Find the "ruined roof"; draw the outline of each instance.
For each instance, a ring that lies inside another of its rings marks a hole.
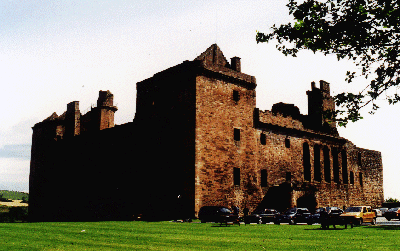
[[[47,118],[42,121],[53,121],[59,118],[58,117],[58,116],[56,112],[52,112],[54,113]]]
[[[209,48],[193,60],[203,61],[205,66],[211,66],[211,65],[224,67],[229,68],[230,66],[229,62],[227,60],[220,49],[217,44],[212,44]]]

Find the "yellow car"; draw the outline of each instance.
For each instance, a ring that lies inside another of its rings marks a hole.
[[[347,223],[350,224],[360,225],[364,223],[370,223],[373,225],[377,224],[376,223],[376,216],[375,212],[373,212],[371,207],[369,206],[351,206],[346,209],[339,217]]]

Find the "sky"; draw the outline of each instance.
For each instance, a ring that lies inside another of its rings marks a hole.
[[[361,90],[367,83],[365,79],[357,78],[351,86],[344,81],[346,71],[357,68],[352,62],[338,61],[334,55],[326,56],[306,51],[300,52],[296,58],[286,57],[276,49],[274,43],[257,44],[255,40],[256,31],[269,32],[271,26],[293,21],[285,5],[287,1],[277,0],[245,0],[176,0],[172,1],[152,0],[141,1],[105,0],[61,0],[2,0],[0,5],[0,84],[2,95],[0,100],[0,189],[29,192],[29,173],[32,127],[55,112],[60,116],[66,109],[67,102],[79,101],[82,114],[96,102],[99,90],[110,90],[114,95],[114,102],[118,107],[114,123],[121,124],[132,121],[135,115],[136,83],[150,77],[156,73],[187,60],[192,60],[216,42],[227,59],[236,56],[241,58],[242,72],[257,77],[257,107],[263,110],[271,110],[272,105],[279,102],[292,103],[299,107],[302,114],[308,114],[306,90],[310,90],[312,81],[324,80],[331,83],[331,94]],[[400,199],[400,170],[398,162],[400,134],[396,126],[400,121],[399,117],[400,105],[390,106],[381,101],[381,108],[373,116],[362,110],[364,120],[339,129],[340,136],[347,138],[359,147],[380,151],[383,158],[384,196]]]

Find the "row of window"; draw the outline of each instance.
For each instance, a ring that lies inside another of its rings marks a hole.
[[[268,173],[266,169],[262,169],[261,172],[261,187],[268,187]],[[233,178],[235,187],[236,186],[240,186],[240,168],[234,168]],[[286,172],[286,182],[290,183],[291,182],[292,176],[291,172]],[[354,174],[351,170],[350,173],[350,184],[354,184]],[[363,186],[363,181],[362,172],[359,172],[359,177],[360,185]]]
[[[350,184],[354,184],[354,175],[353,171],[348,172],[347,154],[346,150],[339,151],[337,148],[332,148],[331,152],[328,146],[323,146],[323,175],[326,182],[331,182],[331,161],[330,154],[332,153],[333,181],[338,184],[340,183],[339,153],[341,156],[342,180],[344,184],[349,184],[349,175],[350,177]],[[321,146],[317,144],[313,146],[314,160],[314,181],[320,182],[322,181],[321,158]],[[306,141],[303,145],[303,154],[304,176],[304,180],[308,181],[312,181],[311,174],[310,147]],[[240,168],[234,168],[234,185],[240,185]],[[267,176],[266,170],[261,170],[261,187],[266,186],[267,178],[262,178]],[[240,129],[234,128],[234,141],[240,141]],[[266,135],[261,132],[260,141],[262,145],[266,145]],[[285,138],[285,147],[290,149],[290,138]],[[358,153],[358,165],[361,166],[362,162],[361,153]],[[360,171],[359,176],[359,183],[363,187],[362,174]]]
[[[240,141],[240,129],[234,128],[234,140],[236,141]],[[260,141],[262,145],[266,145],[266,135],[262,133],[261,133],[260,137]],[[290,140],[289,138],[285,138],[285,146],[286,148],[290,148]]]
[[[340,184],[340,177],[339,154],[341,155],[341,159],[342,177],[343,184],[349,184],[349,176],[347,158],[347,154],[346,150],[339,151],[337,148],[332,148],[332,151],[325,145],[322,150],[323,152],[323,168],[324,180],[327,182],[331,182],[331,160],[330,156],[331,152],[332,152],[333,180],[336,183]],[[321,145],[313,145],[314,157],[314,180],[319,182],[322,180],[321,165]],[[304,180],[311,181],[311,173],[310,150],[309,146],[306,141],[303,145],[303,154],[304,176]],[[350,184],[354,184],[354,173],[350,170]],[[359,176],[359,181],[361,186],[363,185],[362,180],[362,174],[360,171]],[[359,159],[358,164],[361,165],[361,153],[358,154]]]

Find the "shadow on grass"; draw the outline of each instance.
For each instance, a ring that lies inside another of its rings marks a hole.
[[[376,225],[374,226],[364,226],[367,228],[371,228],[383,230],[400,230],[400,225]]]
[[[232,227],[237,226],[235,227],[240,227],[240,225],[238,224],[225,224],[215,223],[210,227],[224,227],[222,228],[228,227]]]
[[[335,228],[331,227],[333,228],[324,228],[326,229],[321,228],[309,229],[304,229],[307,231],[311,231],[309,230],[314,231],[335,231],[342,230],[346,230],[346,228],[342,227],[344,228]],[[347,228],[350,229],[352,228]]]

